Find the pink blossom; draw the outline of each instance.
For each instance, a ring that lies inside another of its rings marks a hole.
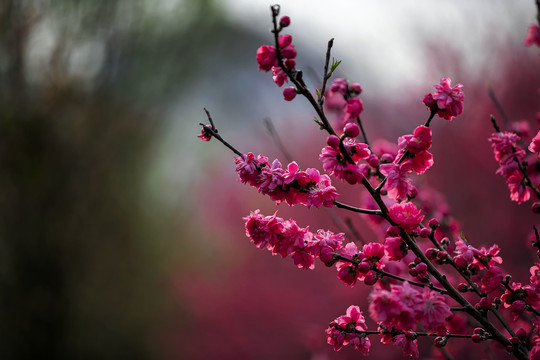
[[[426,95],[424,102],[428,107],[433,108],[436,104],[437,113],[440,117],[450,121],[455,117],[461,114],[463,110],[464,93],[462,89],[463,87],[462,83],[452,87],[450,78],[446,77],[440,80],[440,85],[433,85],[437,89],[434,93]]]
[[[535,153],[538,155],[540,155],[540,131],[539,131],[532,140],[528,148],[531,152]]]
[[[402,136],[398,138],[398,145],[400,149],[408,148],[406,149],[413,154],[428,150],[432,144],[432,134],[431,129],[423,125],[417,127],[414,131],[413,135],[408,135]]]
[[[362,100],[356,97],[352,97],[347,100],[347,104],[345,107],[345,116],[344,120],[347,121],[350,119],[355,119],[360,116],[360,115],[363,110],[363,105]]]
[[[335,187],[331,186],[330,178],[326,175],[320,175],[320,180],[315,188],[310,189],[306,197],[306,204],[308,208],[324,206],[325,207],[332,207],[334,202],[339,195]]]
[[[404,202],[400,203],[397,203],[388,208],[388,214],[393,221],[407,232],[411,232],[417,229],[420,223],[424,217],[414,204],[409,202]]]
[[[422,174],[434,164],[433,155],[428,151],[422,151],[417,153],[411,158],[407,158],[401,163],[401,167],[402,167],[404,171],[410,171],[414,170],[418,174]],[[403,154],[403,150],[400,150],[396,158],[397,159],[401,158]]]
[[[239,176],[239,181],[243,182],[244,184],[247,183],[252,186],[258,186],[260,183],[259,177],[260,173],[260,169],[264,167],[269,166],[268,162],[268,158],[260,155],[256,158],[252,152],[244,154],[240,157],[235,158],[236,167],[236,171]]]
[[[384,245],[385,247],[385,252],[388,257],[390,261],[399,261],[405,257],[408,253],[408,249],[404,241],[399,237],[386,237]]]
[[[347,310],[346,314],[339,317],[329,324],[329,326],[326,331],[328,344],[333,345],[335,351],[339,350],[346,345],[353,345],[355,349],[360,351],[364,356],[368,355],[371,344],[368,338],[358,333],[366,330],[365,319],[357,306],[351,305]]]
[[[347,286],[353,287],[358,279],[363,277],[358,270],[358,266],[348,261],[341,260],[336,263],[336,267],[338,271],[337,275],[340,280],[344,282]],[[363,254],[359,252],[357,247],[355,243],[350,242],[345,245],[341,250],[341,255],[352,260],[357,261],[363,260]]]
[[[440,330],[445,328],[446,319],[453,315],[448,305],[441,294],[426,288],[422,294],[423,300],[423,308],[419,316],[419,320],[426,329],[441,332]]]
[[[288,46],[291,45],[292,41],[292,36],[287,34],[285,35],[280,35],[278,38],[278,45],[280,49]]]
[[[211,128],[210,125],[204,125],[201,130],[201,134],[196,136],[198,137],[204,141],[210,141],[212,137],[212,133],[207,129]]]
[[[511,200],[520,203],[530,200],[530,191],[525,182],[524,176],[520,172],[516,172],[508,178],[507,183],[508,187],[510,191],[510,196]]]
[[[408,195],[409,195],[413,192],[414,186],[411,179],[407,175],[409,171],[404,171],[402,167],[393,163],[389,163],[387,164],[382,164],[379,168],[381,173],[387,177],[387,180],[384,187],[387,191],[389,198],[396,200],[400,199],[402,200],[406,200]]]
[[[267,71],[271,70],[273,66],[277,66],[278,64],[277,56],[275,47],[267,45],[264,45],[258,48],[257,53],[256,59],[259,66],[259,71],[262,70]]]
[[[288,78],[286,73],[278,66],[273,66],[271,70],[272,70],[273,77],[273,81],[280,87],[286,82],[288,82]]]
[[[397,346],[401,347],[403,352],[403,356],[409,356],[413,359],[418,359],[419,355],[418,345],[417,344],[417,340],[412,336],[408,334],[401,334],[393,337],[392,342]]]
[[[520,139],[520,137],[514,133],[510,132],[498,132],[492,134],[488,140],[492,143],[492,147],[496,160],[503,164],[513,161],[513,157],[521,158],[525,156],[525,152],[521,149],[517,147],[517,143]]]
[[[528,47],[529,46],[535,45],[540,46],[540,25],[536,24],[531,24],[528,29],[528,31],[524,40],[524,45]]]
[[[531,276],[529,280],[532,287],[536,289],[540,288],[540,263],[535,263],[535,265],[531,266],[530,271]]]
[[[346,138],[343,142],[343,144],[349,154],[356,163],[360,160],[366,159],[370,156],[371,152],[368,145],[364,143],[356,143],[355,139],[350,138]]]
[[[291,255],[294,261],[295,265],[297,265],[299,269],[300,268],[309,269],[314,269],[314,257],[308,252],[303,249],[297,248]]]
[[[359,126],[355,123],[347,123],[344,128],[343,131],[343,132],[346,137],[355,138],[360,135],[360,130]]]
[[[379,289],[377,289],[370,294],[371,301],[369,308],[370,315],[373,320],[380,322],[385,326],[398,325],[398,318],[404,309],[398,296],[395,292]]]
[[[363,246],[362,250],[365,258],[370,264],[375,265],[379,264],[385,253],[384,248],[384,246],[378,243],[372,243],[374,242],[363,245]]]
[[[245,226],[246,230],[246,236],[259,248],[270,248],[278,242],[278,235],[283,231],[283,219],[276,217],[276,213],[272,216],[265,216],[260,214],[260,210],[257,209],[248,216],[243,218],[246,222]]]
[[[336,78],[333,82],[330,88],[330,91],[336,93],[340,93],[338,94],[345,95],[347,92],[347,82],[345,79],[341,78]]]
[[[481,287],[483,292],[490,293],[500,288],[501,282],[503,279],[503,273],[500,268],[495,266],[491,266],[484,275],[481,280]]]
[[[326,231],[319,229],[316,234],[314,234],[312,241],[309,242],[306,248],[308,249],[312,255],[319,256],[321,260],[325,263],[332,261],[334,251],[341,248],[341,244],[344,240],[344,234],[342,233],[335,234],[330,231]]]

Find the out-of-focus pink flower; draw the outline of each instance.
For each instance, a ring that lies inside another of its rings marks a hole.
[[[278,64],[277,56],[275,47],[267,45],[263,45],[258,48],[256,58],[257,62],[259,65],[259,71],[263,70],[267,71],[271,70],[273,66],[277,66]]]
[[[330,91],[336,93],[340,93],[338,94],[345,95],[347,92],[347,82],[345,79],[341,78],[336,78],[333,82],[330,88]]]
[[[491,266],[484,275],[481,280],[481,287],[483,292],[490,293],[494,291],[498,290],[501,285],[501,281],[503,280],[503,273],[500,268],[495,266]]]
[[[442,329],[445,329],[445,320],[453,315],[453,313],[441,294],[426,288],[422,294],[423,300],[423,308],[421,313],[419,316],[419,320],[426,329],[438,331],[440,333]],[[443,336],[445,333],[443,330],[442,332]]]
[[[402,348],[403,354],[405,356],[409,356],[413,359],[418,359],[419,355],[418,344],[417,346],[417,341],[414,336],[411,336],[409,332],[409,334],[402,334],[394,336],[392,339],[393,344]]]
[[[407,232],[411,232],[417,229],[420,223],[424,217],[414,204],[410,202],[404,202],[400,203],[397,203],[388,208],[388,214],[393,221]]]
[[[524,177],[521,173],[516,171],[513,175],[509,176],[507,180],[507,184],[510,191],[510,196],[511,200],[520,203],[530,200],[530,190],[524,182]]]
[[[347,104],[345,107],[345,119],[343,120],[347,121],[350,119],[355,119],[360,116],[360,115],[363,110],[363,105],[362,100],[356,97],[352,97],[354,98],[350,98],[347,100]]]
[[[450,121],[455,117],[459,115],[463,112],[463,108],[464,94],[462,89],[463,87],[462,83],[452,87],[450,78],[446,77],[440,80],[440,85],[433,85],[437,89],[434,93],[426,95],[424,98],[424,104],[433,110],[436,105],[437,113],[440,117]]]
[[[530,151],[539,155],[540,155],[540,131],[539,131],[532,140],[528,148]]]
[[[495,156],[495,159],[502,164],[505,164],[509,162],[513,161],[514,156],[519,159],[525,156],[525,152],[517,146],[517,143],[520,139],[520,137],[514,133],[510,132],[498,132],[492,134],[488,140],[491,142],[493,151]]]
[[[369,308],[370,315],[372,319],[383,324],[385,326],[390,326],[397,325],[399,316],[403,309],[402,305],[398,296],[395,292],[379,289],[377,289],[370,294],[371,301]]]
[[[540,46],[540,25],[536,24],[531,24],[528,29],[528,31],[524,40],[524,45],[528,47],[529,46],[535,45]]]

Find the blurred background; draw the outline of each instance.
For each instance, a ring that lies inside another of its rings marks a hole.
[[[334,354],[323,335],[327,324],[353,303],[365,307],[368,291],[362,287],[346,288],[337,280],[334,269],[297,270],[290,259],[283,260],[253,247],[244,234],[242,216],[259,207],[264,214],[274,213],[276,205],[236,181],[231,153],[217,142],[203,143],[196,137],[205,118],[203,106],[210,110],[222,135],[243,152],[263,153],[286,162],[262,122],[269,117],[290,153],[303,167],[320,167],[317,157],[325,138],[312,123],[313,111],[299,98],[287,104],[268,73],[258,73],[254,55],[260,44],[271,44],[269,3],[257,0],[1,0],[0,13],[0,359],[54,358],[85,359],[348,359],[360,356],[347,348]],[[291,16],[290,34],[298,52],[297,60],[311,86],[318,86],[328,39],[335,37],[333,57],[343,60],[337,75],[363,84],[364,118],[369,137],[392,140],[411,131],[428,116],[421,100],[444,75],[465,85],[465,113],[451,123],[441,120],[433,123],[435,165],[425,180],[443,194],[474,245],[500,244],[507,269],[514,272],[516,280],[526,282],[534,253],[527,244],[531,228],[537,221],[527,206],[511,203],[503,179],[494,175],[496,168],[487,138],[491,132],[489,113],[499,114],[487,95],[488,86],[494,89],[511,121],[528,120],[534,135],[538,129],[540,69],[537,49],[523,47],[523,38],[536,13],[533,0],[495,1],[334,1],[282,0],[282,14]],[[280,217],[295,217],[301,226],[338,230],[328,212],[280,206]],[[373,234],[361,218],[352,220],[365,238]],[[338,183],[354,204],[360,196]],[[402,356],[396,349],[387,349],[386,358]],[[374,354],[381,349],[374,338]]]

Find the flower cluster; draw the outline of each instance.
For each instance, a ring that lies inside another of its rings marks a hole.
[[[464,94],[462,89],[463,87],[462,83],[452,87],[450,78],[446,77],[440,80],[440,85],[433,85],[437,90],[433,93],[425,95],[423,102],[429,109],[440,117],[450,121],[455,117],[459,115],[463,112],[463,108]]]
[[[530,200],[530,190],[527,186],[523,172],[519,168],[526,154],[526,153],[518,144],[520,137],[516,134],[512,132],[495,132],[489,139],[492,145],[492,149],[494,154],[495,160],[499,162],[499,167],[496,173],[505,177],[510,193],[511,199],[519,203]]]
[[[322,206],[331,207],[338,196],[336,189],[331,185],[331,181],[328,175],[322,174],[316,169],[310,167],[304,171],[300,171],[296,162],[292,162],[288,164],[287,169],[283,169],[281,163],[276,159],[270,164],[267,157],[260,155],[256,157],[252,153],[244,154],[240,157],[235,158],[236,170],[239,176],[239,181],[246,183],[257,188],[260,193],[267,195],[279,204],[284,201],[291,206],[297,204],[304,204],[309,208]]]
[[[531,266],[529,284],[516,283],[503,271],[499,245],[476,248],[469,243],[461,232],[459,223],[452,217],[443,196],[425,185],[415,187],[412,176],[424,174],[434,163],[431,149],[433,138],[429,125],[435,115],[450,121],[463,113],[463,84],[452,86],[450,78],[442,78],[433,93],[425,95],[423,102],[431,110],[426,125],[420,125],[410,134],[400,136],[395,144],[378,140],[370,146],[360,118],[364,105],[359,97],[363,87],[339,77],[326,90],[326,84],[339,62],[329,65],[330,41],[322,88],[314,92],[308,89],[296,67],[296,53],[290,35],[280,35],[281,30],[291,23],[287,16],[277,21],[279,6],[272,6],[275,46],[263,45],[256,51],[259,70],[272,71],[273,80],[279,87],[290,81],[297,87],[284,89],[284,99],[290,101],[298,94],[304,95],[314,107],[319,118],[315,120],[329,135],[319,157],[326,175],[313,168],[302,171],[294,160],[285,169],[277,159],[270,163],[266,156],[240,153],[221,138],[214,126],[203,126],[199,138],[208,142],[213,136],[239,155],[235,160],[239,181],[252,186],[278,203],[303,204],[309,208],[334,206],[367,215],[374,225],[374,233],[380,240],[358,245],[354,242],[345,243],[345,234],[320,229],[315,233],[299,226],[293,219],[285,220],[275,215],[265,216],[255,209],[245,220],[246,235],[258,248],[271,250],[272,254],[291,258],[299,268],[314,269],[316,257],[329,268],[335,266],[338,279],[351,288],[361,281],[374,289],[369,297],[369,316],[379,326],[370,332],[359,306],[351,305],[344,314],[331,322],[326,330],[327,342],[337,351],[348,344],[368,356],[371,344],[368,336],[378,334],[383,343],[400,347],[405,355],[417,359],[419,355],[417,337],[432,335],[435,348],[445,347],[450,338],[467,338],[473,343],[494,340],[518,359],[540,359],[540,262]],[[520,141],[529,137],[529,126],[522,122],[513,123],[513,132],[501,132],[492,118],[496,132],[489,138],[498,166],[497,173],[505,176],[512,199],[520,203],[528,200],[534,191],[539,194],[531,177],[540,178],[528,164],[540,156],[540,131],[530,142],[528,155]],[[363,188],[363,209],[335,201],[338,195],[330,180],[330,176]],[[334,129],[324,112],[330,110],[338,113],[340,134]],[[538,28],[532,25],[525,41],[526,45],[538,44]],[[540,234],[532,244],[540,250]],[[363,142],[356,142],[362,131]],[[474,330],[469,323],[479,324]],[[535,206],[540,213],[540,202]]]
[[[432,141],[432,136],[431,129],[425,126],[418,126],[412,135],[401,136],[398,140],[398,146],[399,150],[393,162],[380,164],[380,172],[387,177],[385,187],[389,197],[395,200],[405,200],[416,196],[417,190],[409,176],[413,171],[417,174],[422,174],[434,164],[433,155],[427,150],[431,147]]]
[[[327,145],[321,151],[319,158],[323,164],[323,169],[330,174],[351,184],[355,184],[360,182],[363,176],[367,176],[370,167],[364,163],[359,165],[359,160],[365,160],[370,158],[371,153],[367,144],[361,143],[356,143],[355,139],[359,134],[359,126],[353,123],[348,123],[344,129],[344,133],[341,139],[334,135],[330,135],[327,140]]]
[[[535,45],[540,47],[540,25],[538,24],[531,24],[528,29],[526,36],[524,40],[524,45],[526,46],[530,46]]]
[[[293,219],[285,220],[275,215],[269,216],[260,215],[260,210],[255,210],[248,216],[243,218],[245,222],[246,235],[258,248],[263,249],[265,248],[271,251],[273,255],[279,254],[284,258],[290,255],[299,268],[310,269],[314,268],[314,259],[318,257],[325,263],[331,263],[334,257],[335,251],[339,249],[344,239],[343,233],[336,234],[321,229],[315,234],[311,233],[307,228],[300,228]]]
[[[364,108],[362,100],[358,97],[363,90],[360,84],[356,83],[348,83],[346,79],[338,78],[333,81],[331,86],[325,95],[325,108],[337,112],[339,116],[339,124],[342,126],[349,122],[354,122],[361,114]]]

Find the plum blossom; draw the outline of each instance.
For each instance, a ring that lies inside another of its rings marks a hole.
[[[530,146],[529,144],[528,149],[532,152],[538,154],[536,155],[540,155],[540,130],[531,141]]]
[[[483,292],[490,293],[494,291],[498,290],[501,285],[501,281],[503,280],[503,272],[499,267],[495,266],[491,266],[484,275],[481,279],[481,288]]]
[[[273,66],[277,66],[278,64],[277,55],[275,47],[268,45],[263,45],[258,48],[256,56],[257,63],[259,64],[259,71],[263,70],[267,72],[267,71],[271,70]]]
[[[408,168],[392,163],[385,164],[381,164],[379,168],[381,173],[386,176],[387,180],[384,187],[388,194],[389,198],[396,200],[400,199],[402,200],[406,200],[408,196],[414,192],[415,188],[412,182],[412,180],[406,175],[410,172],[405,170]]]
[[[463,86],[461,83],[451,88],[451,81],[449,77],[441,78],[440,85],[433,85],[437,89],[434,93],[425,95],[424,104],[437,113],[440,117],[450,121],[455,117],[461,114],[463,109],[464,94],[462,90]]]
[[[339,351],[344,345],[352,345],[365,356],[368,356],[371,344],[369,340],[365,335],[361,334],[362,331],[366,331],[365,319],[358,306],[351,305],[347,310],[345,315],[340,316],[330,323],[328,328],[326,330],[328,344],[333,345],[334,350]]]
[[[411,232],[417,229],[420,223],[424,217],[414,204],[410,202],[403,202],[401,203],[397,203],[389,207],[388,214],[393,221],[407,232]]]
[[[419,315],[419,320],[426,329],[436,331],[440,334],[445,334],[446,332],[445,323],[446,319],[452,316],[453,314],[449,306],[442,295],[426,288],[422,294],[423,302],[422,310]]]
[[[403,354],[405,356],[409,356],[413,359],[418,359],[419,353],[417,341],[415,337],[409,332],[405,334],[395,335],[392,339],[393,344],[402,348]]]

